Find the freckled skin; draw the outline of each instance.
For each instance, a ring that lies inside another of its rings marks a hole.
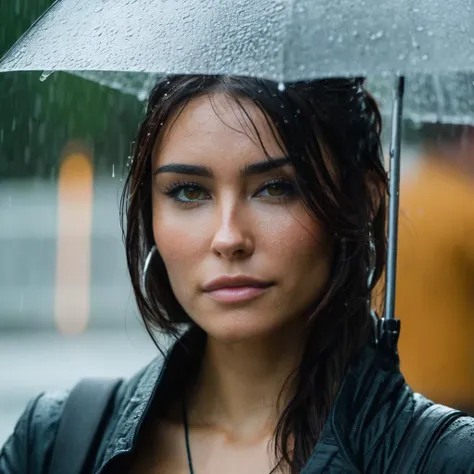
[[[153,180],[152,202],[154,239],[166,266],[173,290],[178,300],[192,319],[214,339],[230,342],[263,337],[276,331],[282,331],[300,321],[306,310],[320,294],[328,278],[332,260],[332,242],[318,223],[306,211],[297,196],[284,200],[272,197],[256,195],[265,183],[281,176],[281,170],[250,177],[242,177],[240,171],[245,165],[266,160],[265,152],[256,140],[250,138],[248,125],[243,128],[241,112],[235,104],[219,94],[213,97],[213,107],[207,96],[194,98],[173,124],[168,126],[154,153],[152,164],[152,171],[166,164],[176,163],[206,166],[212,169],[214,178],[165,173],[156,175]],[[201,291],[204,284],[219,276],[242,274],[274,282],[273,286],[255,299],[232,305],[217,302]],[[262,113],[249,101],[243,100],[244,105],[256,124],[268,153],[273,157],[281,157],[285,155],[276,142]],[[189,205],[181,205],[164,193],[175,181],[197,183],[204,192],[188,192],[193,198],[197,195],[203,197]],[[295,172],[288,164],[284,169],[289,177]]]

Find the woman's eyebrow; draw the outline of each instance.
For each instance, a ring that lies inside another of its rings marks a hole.
[[[171,163],[162,166],[155,170],[154,175],[165,173],[173,173],[198,176],[210,178],[215,177],[212,169],[206,166],[175,163]],[[280,168],[293,162],[292,157],[281,157],[250,164],[245,166],[243,170],[241,170],[241,176],[246,177],[266,173],[272,170]]]
[[[198,176],[213,178],[213,174],[212,170],[208,167],[200,165],[192,165],[186,164],[172,163],[159,167],[153,174],[155,175],[165,173],[173,173]]]
[[[275,158],[271,158],[268,160],[250,164],[245,166],[241,173],[242,176],[249,176],[267,173],[272,170],[277,169],[289,164],[294,163],[291,157],[285,156],[287,157]]]

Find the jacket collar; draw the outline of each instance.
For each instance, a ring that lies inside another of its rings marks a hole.
[[[118,394],[118,406],[115,412],[116,422],[111,423],[110,431],[105,433],[106,443],[104,451],[99,454],[99,469],[95,471],[101,473],[106,465],[116,456],[130,452],[133,448],[141,427],[147,415],[150,411],[155,396],[162,384],[165,375],[172,374],[175,367],[183,367],[183,360],[189,360],[189,353],[195,354],[194,348],[198,349],[205,341],[204,334],[200,329],[193,327],[169,346],[147,366],[129,380],[125,382]]]
[[[375,448],[391,426],[402,417],[407,416],[403,409],[412,394],[398,368],[398,359],[389,360],[384,356],[371,344],[367,344],[351,366],[344,378],[320,439],[303,473],[314,472],[310,468],[312,464],[317,463],[321,455],[327,455],[328,450],[340,449],[352,453],[364,453],[364,457]],[[201,330],[193,328],[188,331],[163,354],[154,359],[148,366],[127,383],[117,415],[118,419],[107,437],[108,441],[102,456],[100,472],[108,462],[117,456],[132,450],[139,431],[165,375],[175,371],[176,364],[180,366],[189,353],[196,353],[188,350],[191,344],[202,344],[204,341]]]

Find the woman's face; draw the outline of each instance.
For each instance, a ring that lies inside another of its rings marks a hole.
[[[152,188],[153,230],[156,246],[165,264],[175,296],[191,318],[211,337],[229,342],[265,336],[303,322],[306,311],[319,296],[328,278],[332,261],[332,241],[315,219],[307,213],[291,182],[294,170],[275,140],[264,116],[250,100],[243,99],[242,103],[257,128],[267,152],[276,161],[277,167],[270,167],[266,155],[241,109],[223,94],[215,94],[212,101],[206,95],[193,99],[175,121],[171,119],[155,149],[152,162],[153,182]]]

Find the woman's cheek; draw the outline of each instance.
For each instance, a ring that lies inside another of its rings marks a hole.
[[[175,265],[180,265],[190,263],[197,254],[202,252],[207,236],[208,225],[205,220],[204,216],[195,216],[194,210],[186,211],[180,210],[169,213],[165,212],[159,214],[158,211],[155,215],[153,226],[154,239],[157,247],[168,269]]]

